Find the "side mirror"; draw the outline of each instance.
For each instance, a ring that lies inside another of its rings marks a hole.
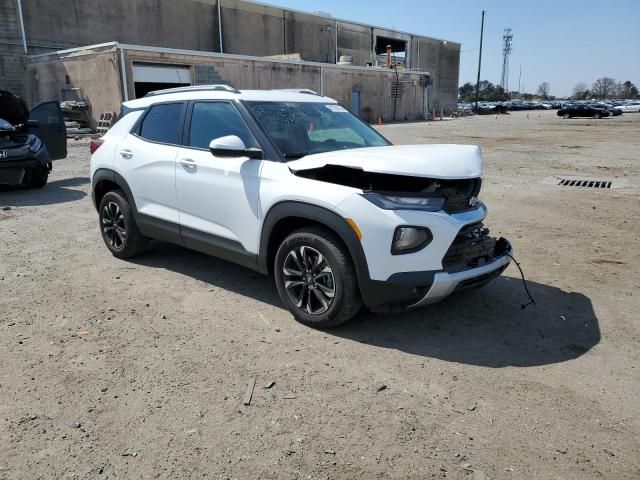
[[[29,128],[37,128],[40,126],[40,122],[37,120],[27,120],[27,122],[26,126]]]
[[[217,157],[248,157],[251,159],[263,159],[263,151],[257,148],[247,148],[244,142],[237,136],[231,135],[212,140],[209,146],[209,149],[212,154]]]

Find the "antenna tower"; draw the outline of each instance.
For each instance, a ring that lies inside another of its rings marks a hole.
[[[504,31],[503,40],[503,62],[501,80],[500,84],[504,91],[508,93],[509,91],[509,58],[512,51],[512,42],[513,38],[512,29],[507,27]]]

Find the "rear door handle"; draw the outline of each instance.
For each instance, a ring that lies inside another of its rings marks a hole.
[[[126,149],[122,149],[119,153],[122,158],[127,159],[131,159],[133,156],[133,152],[130,150]]]
[[[191,169],[195,168],[197,166],[196,162],[192,159],[186,158],[184,158],[180,160],[181,165],[186,168]]]

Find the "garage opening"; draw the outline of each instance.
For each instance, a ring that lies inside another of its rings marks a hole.
[[[163,65],[133,64],[133,74],[135,94],[135,98],[141,98],[152,91],[193,85],[192,77],[190,68],[185,66]]]
[[[376,46],[375,48],[378,65],[382,66],[386,64],[387,47],[391,46],[391,64],[397,64],[399,68],[406,66],[407,48],[407,41],[391,38],[390,37],[376,36]]]

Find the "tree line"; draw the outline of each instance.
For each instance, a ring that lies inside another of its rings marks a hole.
[[[633,99],[640,98],[639,90],[631,81],[617,82],[609,77],[604,77],[595,81],[590,88],[586,83],[579,83],[574,87],[571,99],[584,100],[595,98],[600,100],[611,99]],[[549,100],[556,99],[551,94],[551,88],[549,82],[542,82],[538,87],[535,93],[506,92],[500,85],[495,85],[487,80],[482,80],[479,85],[478,101],[505,101],[516,98],[526,100],[536,99]],[[467,82],[459,87],[459,101],[470,102],[475,101],[476,83]]]
[[[610,99],[635,99],[640,98],[640,93],[637,87],[631,81],[619,82],[609,77],[598,78],[592,85],[590,89],[585,82],[578,83],[573,89],[572,98],[578,100],[584,100],[592,98],[596,98],[601,100]]]

